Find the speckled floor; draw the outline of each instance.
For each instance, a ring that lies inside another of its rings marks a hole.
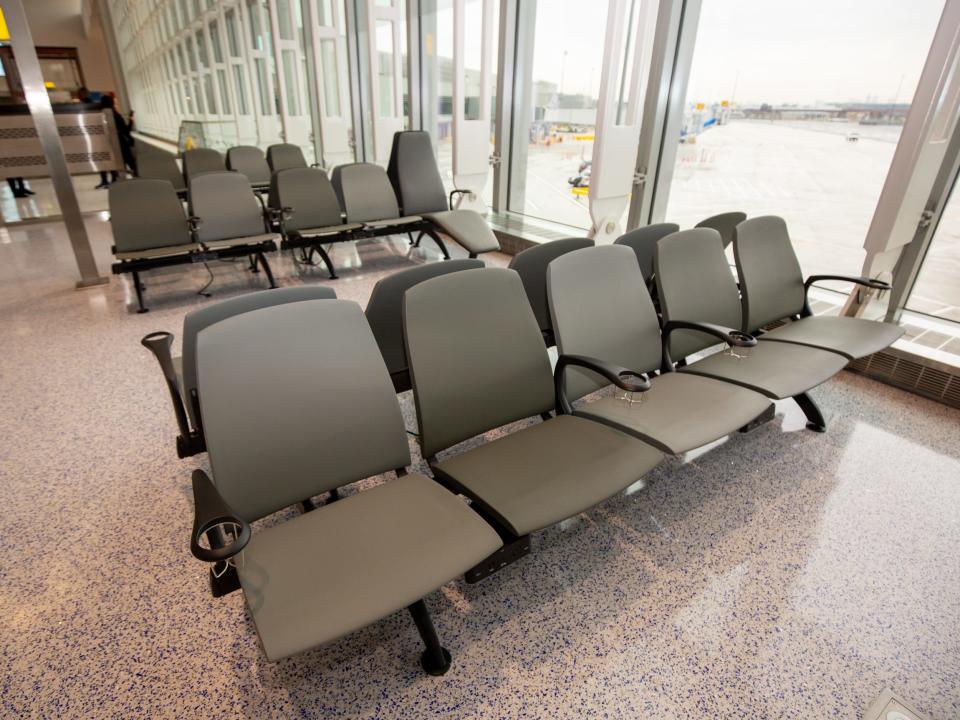
[[[177,460],[173,451],[172,415],[156,365],[137,340],[151,329],[178,330],[185,310],[208,301],[191,294],[206,281],[203,268],[177,269],[146,277],[152,313],[137,316],[128,311],[129,283],[114,276],[108,288],[77,292],[66,240],[55,226],[0,232],[0,716],[6,718],[422,718],[856,718],[888,686],[937,720],[960,716],[960,412],[845,373],[814,392],[831,424],[826,436],[805,431],[800,413],[783,403],[774,422],[704,452],[671,461],[648,475],[648,484],[534,538],[535,553],[476,586],[454,581],[427,599],[455,665],[442,679],[423,676],[417,667],[418,637],[406,613],[397,614],[327,647],[272,665],[263,659],[240,593],[216,600],[208,592],[204,568],[187,549],[192,516],[188,474],[205,459]],[[339,295],[364,302],[374,279],[409,263],[401,241],[336,249]],[[237,266],[217,265],[216,298],[260,286]],[[89,223],[102,269],[109,268],[109,227],[99,219]],[[301,278],[288,259],[273,261],[284,284],[324,275],[309,269]]]

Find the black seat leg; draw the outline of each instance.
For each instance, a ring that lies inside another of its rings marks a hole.
[[[425,232],[437,245],[443,254],[445,260],[450,258],[449,253],[443,241],[440,237],[435,231],[431,230],[427,230],[423,232]]]
[[[270,288],[272,289],[277,287],[270,267],[266,258],[262,252],[257,252],[255,256],[263,267],[268,279]]]
[[[314,250],[320,255],[320,257],[326,266],[331,279],[337,279],[337,277],[332,260],[322,246],[318,245],[311,248]]]
[[[434,676],[444,675],[449,669],[451,664],[451,654],[441,645],[427,607],[422,599],[421,599],[407,607],[414,621],[426,648],[421,656],[421,665],[425,672]]]
[[[145,307],[143,295],[143,286],[140,280],[138,271],[132,271],[132,277],[136,292],[139,307],[137,311],[138,314],[149,312],[149,309]]]
[[[469,252],[467,256],[471,259],[473,259],[477,258],[477,253],[473,252]]]
[[[249,256],[250,265],[249,270],[253,273],[258,273],[259,271],[258,264],[257,260],[258,258],[257,254],[253,254]]]
[[[819,408],[813,399],[805,392],[797,395],[793,397],[807,418],[808,421],[806,427],[813,431],[822,433],[826,431],[826,427],[825,420]]]

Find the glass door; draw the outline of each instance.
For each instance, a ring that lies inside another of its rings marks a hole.
[[[355,161],[355,148],[353,124],[350,97],[350,76],[347,58],[346,21],[344,3],[340,0],[304,0],[309,10],[307,20],[311,30],[313,72],[316,100],[319,116],[315,124],[320,134],[320,156],[317,161],[326,169]]]
[[[301,148],[308,163],[314,162],[315,158],[310,107],[306,78],[306,45],[304,21],[300,0],[276,0],[270,4],[270,19],[276,41],[274,45],[274,62],[278,70],[277,77],[282,122],[285,141]]]
[[[406,112],[404,105],[404,78],[403,59],[405,43],[404,31],[405,23],[405,4],[400,0],[367,0],[367,9],[372,133],[373,137],[373,162],[384,165],[388,162],[394,133],[404,129]]]

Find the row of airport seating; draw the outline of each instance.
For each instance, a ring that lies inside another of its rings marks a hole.
[[[332,279],[337,277],[335,266],[324,247],[334,243],[406,233],[415,246],[424,235],[434,240],[445,259],[450,257],[441,235],[451,238],[463,247],[471,258],[500,248],[498,240],[482,216],[472,210],[454,208],[443,187],[428,133],[408,130],[395,135],[388,169],[370,163],[352,163],[334,168],[331,178],[320,168],[307,167],[299,148],[288,145],[270,147],[266,155],[257,148],[240,147],[229,150],[226,163],[215,149],[195,149],[184,153],[182,192],[156,165],[147,165],[138,178],[112,185],[109,200],[116,260],[113,273],[131,273],[140,311],[146,312],[140,273],[153,268],[249,256],[251,270],[265,269],[271,287],[276,287],[265,253],[280,247],[298,252],[300,262],[311,263],[314,253],[320,256]],[[178,202],[178,197],[186,200],[187,214]],[[268,192],[264,203],[257,190]],[[177,166],[171,155],[163,161]]]
[[[291,288],[242,296],[187,314],[181,360],[170,357],[171,334],[153,333],[142,341],[160,360],[181,429],[181,455],[207,450],[213,475],[194,471],[195,522],[190,544],[194,556],[210,564],[214,595],[242,588],[267,659],[276,660],[316,647],[407,607],[424,642],[421,666],[430,674],[446,673],[452,659],[440,642],[422,598],[461,573],[474,583],[530,552],[530,535],[586,510],[631,486],[669,454],[681,454],[773,417],[773,400],[794,398],[814,431],[826,431],[825,419],[807,392],[835,375],[851,360],[885,348],[903,332],[895,326],[853,318],[813,316],[806,296],[812,284],[839,279],[883,291],[888,285],[866,277],[802,276],[783,219],[769,216],[740,221],[732,234],[739,286],[727,261],[720,232],[708,227],[666,232],[647,245],[630,238],[616,245],[593,247],[589,240],[559,241],[519,253],[511,268],[487,268],[477,261],[432,264],[403,271],[378,282],[365,312],[325,287]],[[430,475],[406,472],[411,462],[397,391],[413,388],[421,452]],[[353,482],[393,471],[398,477],[341,499],[337,490]],[[251,523],[299,502],[304,514],[252,531]],[[464,442],[518,420],[542,419],[491,441]],[[656,311],[641,262],[648,256],[660,306]],[[554,338],[560,355],[553,370],[547,348]]]

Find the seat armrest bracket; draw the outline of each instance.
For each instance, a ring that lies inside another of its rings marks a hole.
[[[216,487],[203,470],[197,469],[192,476],[192,480],[195,509],[194,525],[191,537],[191,551],[194,556],[202,561],[220,564],[231,559],[240,554],[251,538],[250,525],[234,511],[222,497]],[[205,536],[210,546],[205,548],[200,542]]]
[[[555,403],[557,414],[573,414],[572,404],[566,396],[565,383],[565,369],[570,366],[578,366],[592,371],[600,375],[617,387],[627,392],[647,392],[651,387],[650,381],[645,374],[615,365],[593,357],[578,355],[560,354],[554,373]]]
[[[662,345],[663,361],[662,368],[671,369],[673,364],[669,354],[669,335],[676,330],[690,330],[705,333],[713,336],[724,342],[730,347],[751,348],[757,346],[757,339],[752,335],[742,331],[711,323],[679,320],[672,320],[662,325]]]
[[[809,290],[815,284],[822,281],[832,281],[847,282],[883,292],[891,290],[892,286],[887,282],[863,276],[852,276],[829,274],[824,275],[813,275],[807,278],[804,284],[804,306],[800,317],[809,317],[813,314],[809,304]]]

